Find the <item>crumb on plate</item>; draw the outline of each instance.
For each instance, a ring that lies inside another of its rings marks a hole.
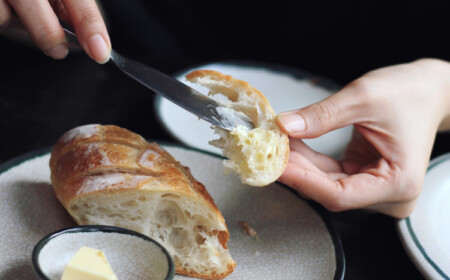
[[[246,221],[239,221],[239,225],[240,224],[242,228],[244,233],[248,234],[249,236],[254,237],[258,234],[256,232],[251,226],[250,227]]]

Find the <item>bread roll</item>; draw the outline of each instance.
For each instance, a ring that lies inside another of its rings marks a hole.
[[[151,237],[159,242],[170,252],[174,259],[176,273],[207,279],[222,279],[233,271],[235,264],[227,247],[229,236],[228,230],[222,215],[204,186],[193,178],[188,168],[183,166],[156,143],[148,143],[140,136],[125,129],[114,126],[88,125],[67,131],[55,145],[52,151],[50,162],[52,184],[57,197],[78,224],[97,224],[117,226],[135,230]]]
[[[209,142],[210,144],[221,149],[224,156],[229,159],[224,161],[225,168],[233,171],[239,175],[243,183],[254,186],[264,186],[276,181],[283,172],[287,164],[289,155],[289,143],[288,136],[280,130],[275,120],[275,113],[268,101],[263,94],[256,89],[250,86],[247,82],[235,79],[230,76],[215,71],[207,70],[200,70],[189,73],[186,77],[188,81],[205,87],[209,89],[209,95],[216,96],[221,94],[229,100],[224,103],[229,107],[246,115],[253,121],[255,128],[250,130],[242,126],[238,126],[231,131],[228,131],[218,127],[213,128],[220,138]]]

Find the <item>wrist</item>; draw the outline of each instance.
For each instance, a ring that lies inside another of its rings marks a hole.
[[[433,81],[435,85],[429,85],[433,88],[436,87],[436,97],[434,94],[432,98],[436,98],[437,107],[436,110],[440,111],[440,115],[438,131],[450,130],[450,63],[446,61],[438,59],[426,58],[428,59],[420,59],[414,63],[421,64],[421,67],[425,67],[429,70],[431,81]]]
[[[439,131],[450,131],[450,63],[446,61],[438,61],[441,65],[442,72],[441,72],[443,76],[442,79],[444,84],[442,92],[442,98],[444,109],[444,114],[438,130]]]

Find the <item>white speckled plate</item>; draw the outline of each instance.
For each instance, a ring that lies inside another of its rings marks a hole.
[[[176,146],[164,146],[172,155],[184,165],[189,166],[194,176],[204,184],[223,214],[230,232],[229,249],[237,264],[235,271],[226,279],[343,279],[345,263],[341,244],[336,233],[320,209],[312,206],[303,200],[288,188],[276,183],[263,188],[256,188],[242,185],[236,176],[224,174],[220,157],[210,154]],[[0,166],[0,280],[17,280],[34,279],[31,257],[33,248],[40,239],[51,232],[76,225],[56,199],[50,186],[49,155],[47,149],[22,156]],[[245,221],[257,231],[257,239],[243,233],[238,221]],[[177,275],[174,279],[192,279]]]
[[[304,107],[321,100],[336,92],[341,87],[330,81],[302,71],[297,69],[282,66],[252,62],[218,62],[194,67],[181,72],[174,77],[207,95],[207,90],[191,83],[187,82],[184,76],[194,70],[203,69],[216,70],[223,73],[248,82],[263,93],[269,101],[276,113],[287,111]],[[195,116],[165,99],[157,96],[155,104],[159,119],[165,127],[177,140],[191,147],[221,155],[221,150],[208,144],[210,140],[218,138],[205,120],[200,120]],[[305,143],[317,151],[336,158],[341,155],[351,136],[351,127],[344,127],[315,139],[306,139]]]
[[[450,280],[450,177],[450,154],[446,154],[431,161],[424,181],[422,193],[413,212],[409,217],[398,222],[398,230],[404,246],[411,259],[422,273],[428,279],[441,279]]]

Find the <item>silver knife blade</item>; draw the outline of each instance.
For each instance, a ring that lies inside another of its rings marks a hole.
[[[144,64],[125,57],[113,50],[111,50],[110,60],[121,70],[129,76],[153,91],[199,117],[215,126],[230,130],[239,125],[252,129],[254,128],[253,122],[244,114],[223,105],[179,81],[172,77]],[[81,47],[76,35],[68,24],[61,22],[66,35],[67,41],[71,44]]]
[[[179,106],[192,113],[215,126],[230,130],[239,125],[252,129],[254,128],[253,122],[244,114],[223,105],[172,77],[142,63],[124,57],[113,50],[111,52],[111,59],[117,67],[129,76],[142,84],[148,88]]]

